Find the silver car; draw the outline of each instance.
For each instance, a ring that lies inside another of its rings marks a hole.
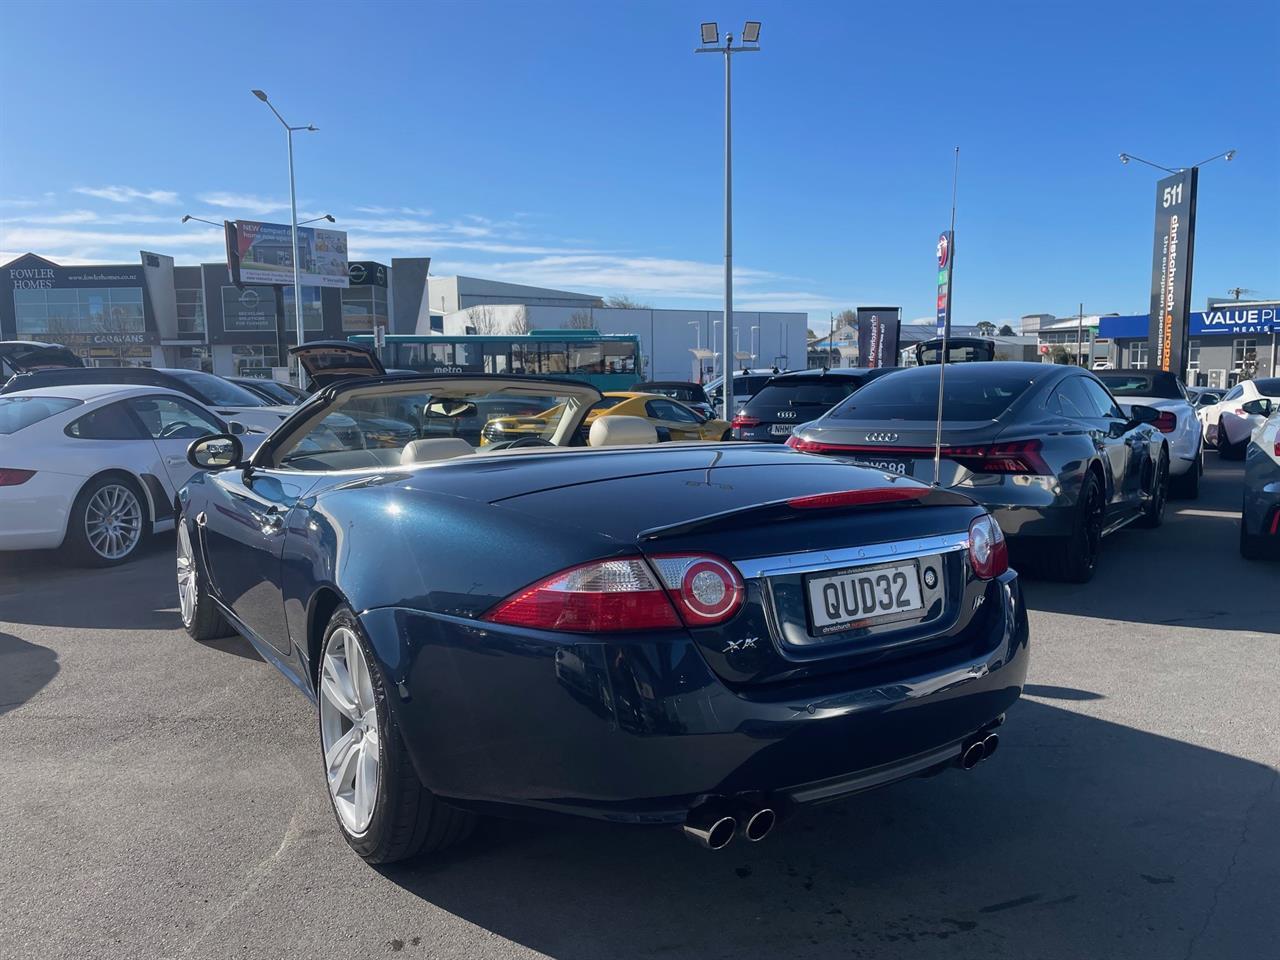
[[[1246,451],[1244,491],[1240,532],[1240,552],[1247,560],[1280,559],[1280,405],[1268,397],[1246,402],[1244,409],[1254,415],[1268,416],[1266,420],[1253,433]]]
[[[1160,526],[1169,491],[1170,457],[1167,438],[1153,426],[1160,412],[1135,403],[1126,414],[1097,377],[1079,367],[1021,362],[948,363],[945,368],[941,457],[936,482],[964,493],[988,507],[1009,539],[1019,564],[1054,579],[1085,583],[1095,572],[1102,537],[1130,523],[1151,527]],[[820,418],[798,428],[787,444],[798,451],[836,457],[927,482],[935,481],[934,445],[941,366],[908,368],[872,382]]]

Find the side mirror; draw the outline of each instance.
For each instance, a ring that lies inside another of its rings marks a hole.
[[[187,460],[193,467],[203,470],[219,470],[243,465],[243,445],[237,436],[229,433],[206,436],[193,441],[187,449]]]
[[[1245,413],[1253,415],[1270,416],[1274,408],[1272,401],[1266,398],[1261,398],[1244,403],[1241,408]]]
[[[1156,422],[1160,416],[1160,412],[1156,409],[1152,407],[1138,404],[1133,404],[1130,409],[1130,421],[1134,424],[1152,424]]]
[[[230,421],[228,424],[229,433],[232,435],[238,436],[246,434],[248,431],[247,427],[242,423],[238,421]]]

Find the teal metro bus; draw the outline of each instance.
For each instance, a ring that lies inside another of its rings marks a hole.
[[[588,382],[602,390],[627,390],[640,381],[638,337],[627,334],[602,334],[594,330],[539,330],[523,335],[387,335],[381,357],[384,367],[428,373],[486,373],[564,377]],[[373,347],[373,335],[362,334],[349,337],[352,341]]]

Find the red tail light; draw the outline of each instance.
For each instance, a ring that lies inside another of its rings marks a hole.
[[[867,505],[916,500],[924,497],[930,492],[928,487],[902,484],[898,486],[878,487],[813,495],[787,500],[788,506],[797,509],[824,509],[848,506]]]
[[[968,447],[943,447],[943,455],[954,460],[973,472],[980,473],[1029,474],[1046,475],[1053,473],[1041,455],[1042,442],[1036,439]]]
[[[730,563],[711,556],[678,554],[654,557],[652,567],[641,557],[592,562],[567,569],[514,593],[483,616],[490,622],[547,630],[592,633],[674,629],[683,626],[707,626],[728,620],[741,606],[744,593],[742,578]]]
[[[746,415],[740,413],[735,416],[731,422],[731,428],[737,428],[752,427],[759,426],[761,422],[759,418]]]
[[[1168,411],[1160,412],[1153,425],[1161,432],[1166,434],[1174,432],[1177,426],[1176,414]]]
[[[11,468],[0,468],[0,487],[21,485],[34,476],[36,471]]]
[[[1032,439],[985,445],[957,446],[942,445],[941,456],[955,461],[973,472],[986,473],[1050,474],[1054,473],[1041,456],[1041,440]],[[932,458],[934,447],[895,447],[875,445],[853,445],[835,444],[803,438],[794,435],[787,440],[786,445],[800,452],[823,453],[853,453],[876,454],[893,457]]]
[[[974,573],[979,579],[990,579],[999,576],[1008,570],[1008,558],[1007,543],[999,526],[990,515],[984,515],[974,520],[969,527],[969,560]]]

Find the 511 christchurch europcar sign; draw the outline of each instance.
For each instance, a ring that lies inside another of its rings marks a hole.
[[[1198,168],[1190,168],[1158,181],[1157,188],[1154,246],[1149,325],[1149,353],[1154,368],[1184,375],[1187,357]]]

